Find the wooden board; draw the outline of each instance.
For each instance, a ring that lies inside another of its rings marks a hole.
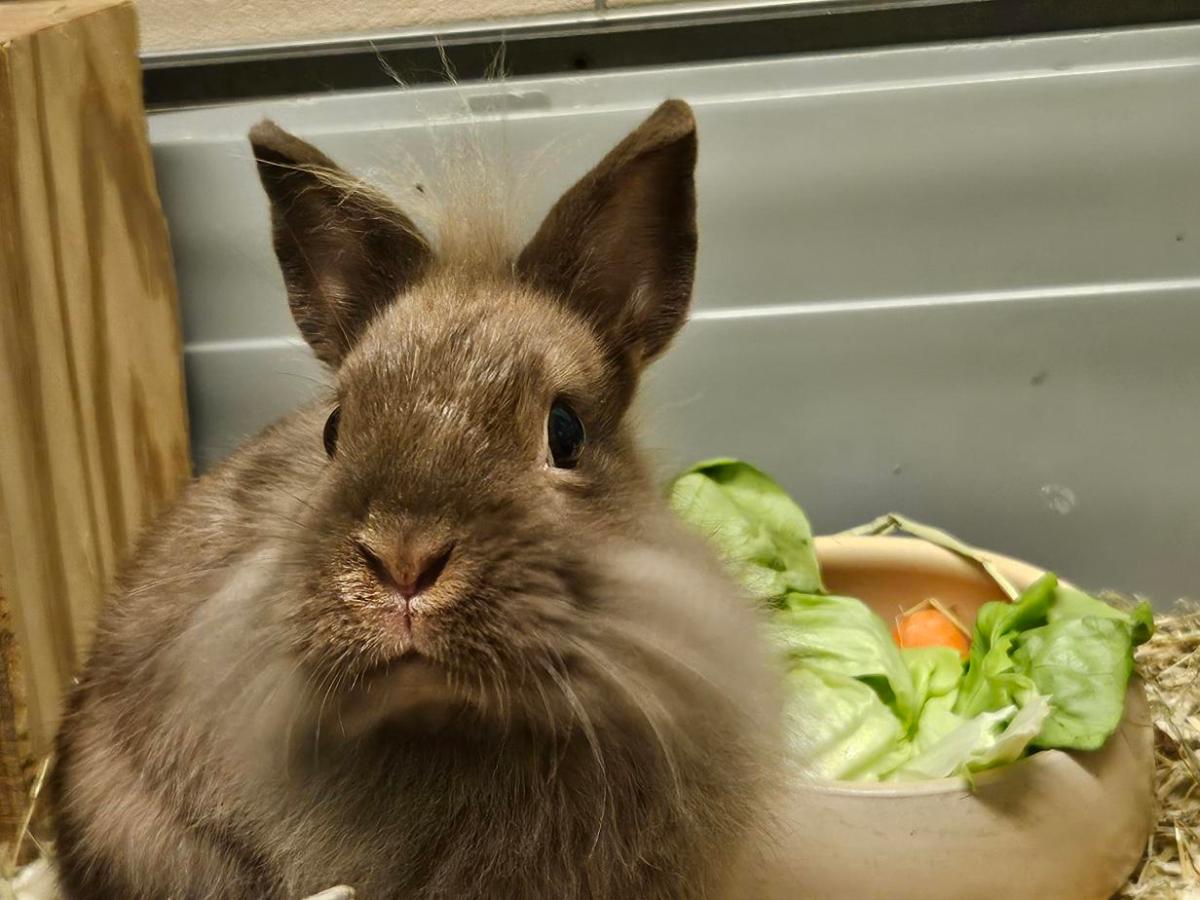
[[[23,660],[20,647],[16,644],[4,595],[0,594],[0,867],[12,858],[11,843],[22,827],[28,805],[28,787],[32,779],[35,763],[29,743]]]
[[[68,24],[84,16],[114,6],[113,0],[6,0],[0,10],[0,44],[28,37],[37,32]]]
[[[169,244],[152,170],[142,103],[136,18],[131,2],[0,3],[0,420],[0,580],[22,666],[30,745],[35,756],[48,752],[64,692],[81,658],[109,581],[145,522],[173,497],[189,474],[177,301]]]

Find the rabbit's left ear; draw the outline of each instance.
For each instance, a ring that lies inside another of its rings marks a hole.
[[[604,341],[639,368],[661,353],[686,319],[692,291],[697,243],[694,178],[697,144],[695,122],[690,107],[680,100],[667,101],[559,199],[517,261],[518,272],[537,286],[551,292],[588,321]]]
[[[261,182],[270,200],[275,250],[283,273],[292,314],[302,334],[321,360],[335,369],[370,320],[421,275],[431,255],[430,246],[410,219],[386,198],[347,175],[325,154],[266,120],[253,128],[249,135]]]

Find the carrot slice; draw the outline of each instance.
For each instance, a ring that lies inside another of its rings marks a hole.
[[[964,660],[969,656],[969,640],[951,619],[936,608],[924,608],[900,616],[893,631],[893,639],[901,648],[936,646],[948,647],[957,651]]]

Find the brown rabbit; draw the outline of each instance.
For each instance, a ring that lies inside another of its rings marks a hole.
[[[200,482],[147,536],[107,609],[60,735],[55,786],[61,878],[69,898],[295,898],[344,882],[365,898],[707,898],[757,896],[742,877],[765,835],[763,811],[776,749],[776,683],[753,610],[704,546],[674,523],[635,447],[626,418],[643,367],[662,352],[687,316],[695,263],[695,125],[686,103],[667,101],[563,196],[519,255],[436,252],[403,212],[342,174],[321,152],[266,122],[251,133],[294,317],[315,352],[335,373],[335,395],[268,428]]]

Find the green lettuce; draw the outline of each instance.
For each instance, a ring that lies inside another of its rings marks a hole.
[[[955,711],[969,717],[1012,702],[1022,707],[1032,696],[1041,695],[1051,699],[1051,710],[1032,742],[1035,747],[1080,750],[1097,750],[1117,728],[1123,715],[1126,690],[1133,668],[1133,647],[1149,638],[1153,628],[1151,608],[1145,602],[1125,613],[1076,589],[1059,584],[1054,574],[1047,573],[1027,588],[1014,603],[996,602],[983,605],[977,618],[970,658]]]
[[[859,601],[849,598],[788,595],[784,611],[774,617],[775,631],[789,671],[788,735],[791,747],[811,775],[838,780],[908,780],[965,774],[1013,761],[1020,757],[1050,711],[1045,699],[1036,694],[1020,709],[1014,705],[969,718],[952,711],[964,670],[957,651],[940,647],[897,649],[880,618]],[[840,613],[843,619],[827,629],[828,617]]]
[[[819,666],[793,666],[788,673],[788,701],[785,711],[785,722],[788,741],[795,758],[803,761],[807,773],[818,777],[836,780],[878,780],[881,771],[893,768],[893,757],[904,744],[904,730],[898,718],[871,687],[853,677],[823,670]]]
[[[850,677],[868,686],[898,715],[904,728],[910,726],[919,712],[919,702],[913,677],[883,620],[861,602],[852,598],[792,592],[786,594],[771,620],[772,628],[785,660],[793,668],[802,667]]]
[[[1134,646],[1149,638],[1153,627],[1151,611],[1145,603],[1126,613],[1059,582],[1053,574],[1043,576],[1012,602],[985,603],[978,614],[967,664],[951,648],[897,648],[885,622],[857,599],[826,594],[822,583],[808,519],[784,490],[761,471],[736,459],[714,459],[693,466],[669,485],[669,504],[682,519],[707,537],[749,591],[769,609],[772,633],[787,672],[790,688],[786,719],[791,747],[813,775],[846,780],[912,780],[964,775],[1012,762],[1035,748],[1096,749],[1111,735],[1121,721]]]
[[[710,539],[754,596],[769,602],[779,602],[788,591],[819,593],[823,591],[818,564],[813,550],[811,528],[802,510],[778,484],[750,464],[730,459],[713,459],[696,464],[677,478],[670,486],[669,501],[673,509],[686,521]]]
[[[1009,706],[996,711],[981,713],[969,719],[949,714],[947,721],[956,723],[936,739],[931,741],[896,769],[893,774],[896,780],[922,780],[942,778],[983,770],[1015,761],[1023,755],[1050,713],[1050,705],[1046,697],[1035,695],[1022,707]]]

